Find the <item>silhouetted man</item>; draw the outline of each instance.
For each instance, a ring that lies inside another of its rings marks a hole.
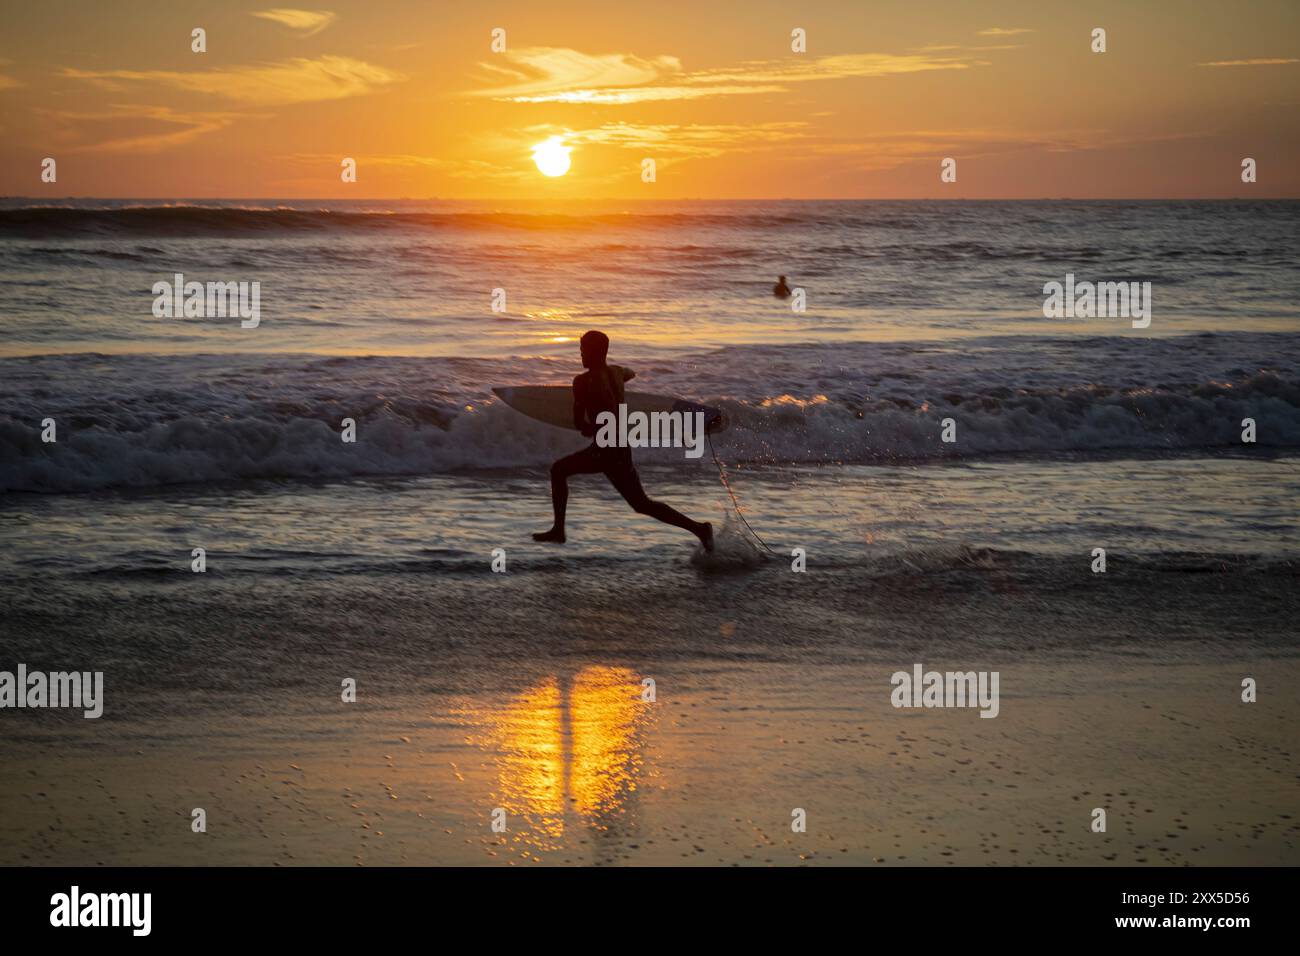
[[[695,534],[706,550],[712,550],[713,532],[711,523],[694,521],[664,503],[650,499],[644,491],[632,460],[631,449],[626,447],[599,447],[595,441],[597,416],[604,411],[617,415],[619,406],[624,403],[624,384],[636,375],[632,370],[606,363],[609,340],[604,333],[592,330],[583,335],[580,341],[582,364],[588,370],[573,379],[574,425],[584,435],[593,439],[591,446],[556,461],[550,471],[555,524],[550,530],[532,535],[535,541],[562,543],[566,540],[564,529],[568,496],[567,480],[571,475],[603,473],[634,510]]]

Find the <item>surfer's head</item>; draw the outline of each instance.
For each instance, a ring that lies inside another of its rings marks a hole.
[[[583,366],[588,368],[605,364],[610,339],[603,332],[592,330],[585,333],[580,340],[580,347]]]

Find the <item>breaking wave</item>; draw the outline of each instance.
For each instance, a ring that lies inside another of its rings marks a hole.
[[[576,433],[533,422],[492,398],[491,384],[554,380],[563,372],[546,360],[82,355],[3,360],[0,391],[0,491],[64,492],[252,479],[333,479],[540,467],[584,444]],[[935,357],[932,350],[874,345],[787,347],[784,374],[766,382],[744,382],[763,348],[735,347],[690,360],[646,366],[645,387],[702,400],[725,410],[731,426],[714,440],[722,459],[776,465],[791,463],[882,463],[996,455],[1025,456],[1270,451],[1300,448],[1300,375],[1295,358],[1276,348],[1268,366],[1246,364],[1238,353],[1269,354],[1260,338],[1227,336],[1146,343],[1140,356],[1117,354],[1133,347],[1098,339],[1090,346],[1075,344],[1076,362],[1041,371],[1056,346],[1018,341],[1015,353]],[[708,458],[685,460],[680,450],[638,450],[640,463],[683,468],[712,467]],[[1145,360],[1161,359],[1164,381],[1145,385]],[[1243,420],[1255,420],[1256,444],[1242,443]],[[356,422],[356,443],[341,441],[342,421]],[[54,419],[57,442],[42,441],[42,421]],[[951,419],[956,441],[943,442],[944,420]]]

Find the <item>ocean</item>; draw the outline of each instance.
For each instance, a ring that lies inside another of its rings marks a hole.
[[[1243,477],[1291,458],[1300,444],[1300,202],[732,202],[589,204],[561,212],[525,204],[506,209],[471,203],[216,202],[155,204],[108,201],[40,204],[7,199],[0,207],[0,400],[0,490],[9,508],[50,507],[22,493],[229,493],[232,483],[269,482],[264,494],[284,495],[299,483],[435,479],[509,487],[512,502],[549,461],[581,445],[581,437],[527,420],[494,400],[492,385],[567,383],[578,370],[576,338],[597,327],[613,338],[612,359],[639,370],[637,386],[719,405],[732,423],[714,444],[721,460],[770,481],[819,467],[821,476],[854,466],[902,469],[922,482],[936,464],[1038,469],[1126,457],[1160,470],[1169,456],[1239,461]],[[1153,315],[1145,329],[1124,318],[1045,319],[1043,286],[1069,274],[1088,281],[1151,282]],[[259,281],[261,318],[253,329],[232,318],[156,317],[152,286],[179,273],[188,281]],[[712,460],[684,461],[678,452],[647,450],[638,457],[669,481],[716,477]],[[807,294],[801,313],[769,293],[778,272]],[[1295,526],[1283,517],[1263,553],[1293,547]],[[59,422],[59,442],[40,441],[40,421]],[[355,445],[338,439],[345,417],[358,423]],[[1245,418],[1258,422],[1255,443],[1241,441]],[[1052,543],[1071,528],[1065,524],[1041,529]],[[942,442],[941,422],[955,422],[955,441]],[[493,290],[504,290],[504,311],[493,312]],[[1230,544],[1222,528],[1204,546]]]
[[[524,854],[561,861],[586,852],[553,831],[557,816],[579,834],[631,826],[629,786],[676,801],[654,774],[679,760],[768,786],[761,766],[736,754],[766,752],[749,712],[788,709],[814,747],[791,779],[822,779],[845,798],[861,786],[832,744],[843,727],[889,718],[887,673],[916,663],[1004,668],[1004,715],[1015,722],[1015,698],[1102,700],[1128,667],[1243,666],[1290,675],[1300,536],[1300,202],[688,202],[502,206],[454,202],[120,201],[0,202],[0,641],[6,663],[106,670],[110,747],[95,722],[30,711],[12,713],[11,757],[73,753],[84,771],[130,778],[133,753],[159,754],[159,780],[183,764],[197,780],[308,751],[328,765],[344,745],[380,765],[431,720],[437,758],[535,811]],[[718,529],[718,552],[705,557],[689,535],[632,513],[600,476],[573,479],[568,545],[534,544],[551,519],[546,467],[584,439],[525,418],[494,399],[493,385],[566,384],[579,370],[577,338],[593,327],[612,337],[611,361],[636,369],[636,387],[717,405],[731,423],[701,460],[664,448],[636,452],[646,491]],[[597,755],[623,789],[594,790],[588,810],[535,805],[519,768],[537,756],[529,728],[583,687],[614,750]],[[188,281],[260,282],[260,321],[155,316],[153,287],[179,273]],[[1044,317],[1045,283],[1076,281],[1151,283],[1151,320]],[[693,736],[680,710],[651,729],[614,699],[651,673],[667,698],[745,730],[730,743]],[[359,676],[371,709],[359,725],[326,709],[344,675]],[[348,861],[360,843],[310,850],[322,831],[307,826],[283,851],[320,862]],[[407,766],[461,823],[486,804]],[[454,852],[411,841],[409,860],[484,862],[495,837]],[[1295,758],[1271,756],[1281,777],[1260,782],[1257,753],[1238,779],[1253,793],[1284,785]],[[196,862],[179,844],[156,859],[110,848],[108,861]],[[779,274],[807,295],[802,313],[770,294]],[[1135,740],[1102,761],[1106,772],[1148,759]],[[26,830],[11,845],[37,859],[56,859]],[[506,745],[492,729],[519,719],[524,741]],[[862,840],[848,859],[870,861],[880,841]],[[1270,851],[1295,862],[1291,832]],[[941,853],[928,843],[911,847],[915,863]],[[1184,696],[1211,693],[1195,670]],[[357,442],[340,441],[343,419],[355,421]],[[266,861],[246,846],[226,862]],[[623,841],[606,859],[640,859]],[[737,519],[719,468],[749,525]],[[835,808],[852,833],[850,803]]]
[[[1147,561],[1182,553],[1291,561],[1300,542],[1295,458],[1300,445],[1300,202],[770,202],[590,203],[564,209],[443,202],[5,202],[1,207],[0,488],[6,536],[0,571],[8,580],[44,580],[50,573],[187,574],[192,546],[213,552],[213,573],[480,567],[498,546],[528,561],[584,561],[596,554],[653,568],[689,556],[691,541],[628,512],[600,479],[575,480],[575,545],[557,553],[529,540],[549,519],[546,465],[584,440],[518,415],[491,395],[492,385],[567,383],[580,369],[575,340],[590,327],[612,336],[612,360],[638,370],[637,386],[718,405],[731,423],[700,461],[663,448],[637,452],[648,487],[718,522],[731,505],[717,475],[722,463],[753,530],[781,553],[800,546],[824,562],[887,561],[908,550],[980,548],[1042,556],[1112,544]],[[179,273],[189,281],[259,281],[261,318],[253,329],[232,317],[157,317],[152,286]],[[1044,318],[1045,283],[1078,280],[1152,283],[1150,325],[1119,318]],[[802,313],[770,294],[778,272],[807,295]],[[41,441],[43,420],[56,421],[58,442]],[[339,440],[346,418],[356,422],[357,442]],[[1242,442],[1244,419],[1256,421],[1255,442]],[[504,290],[504,311],[493,312],[493,290]]]

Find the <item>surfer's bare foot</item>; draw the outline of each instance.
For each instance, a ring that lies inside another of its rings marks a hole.
[[[703,547],[706,552],[712,552],[714,539],[712,523],[706,522],[702,523],[703,530],[697,534]]]
[[[535,533],[532,536],[535,541],[540,542],[558,543],[563,544],[566,540],[565,532],[561,529],[553,528],[545,532]]]

